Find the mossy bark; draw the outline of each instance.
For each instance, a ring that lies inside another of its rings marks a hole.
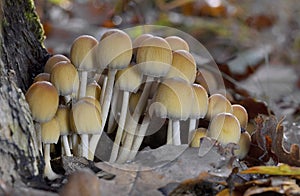
[[[1,23],[0,44],[0,133],[0,179],[11,184],[28,181],[29,179],[40,175],[43,168],[43,160],[38,150],[36,143],[36,136],[33,123],[28,105],[23,94],[32,82],[34,76],[41,71],[49,55],[42,44],[44,37],[43,30],[35,10],[34,5],[32,0],[2,0],[0,3],[0,19]]]

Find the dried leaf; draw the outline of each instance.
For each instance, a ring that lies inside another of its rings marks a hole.
[[[248,169],[242,171],[239,173],[246,174],[261,174],[278,175],[282,175],[286,176],[287,175],[291,175],[295,176],[296,175],[300,175],[300,168],[298,167],[292,167],[286,164],[282,164],[278,166],[260,166],[252,167]]]

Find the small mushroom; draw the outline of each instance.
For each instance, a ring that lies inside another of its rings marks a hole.
[[[210,120],[216,115],[220,113],[225,113],[223,112],[232,113],[232,110],[230,101],[225,97],[221,94],[214,94],[210,96],[208,100],[208,110],[206,116],[207,119]]]
[[[218,88],[218,83],[215,77],[212,72],[209,71],[205,69],[201,68],[197,70],[197,73],[195,83],[197,83],[203,86],[210,95],[216,92]]]
[[[46,81],[50,82],[50,74],[48,73],[41,73],[37,75],[36,75],[34,79],[33,83],[40,81]]]
[[[132,42],[133,48],[133,53],[134,59],[136,59],[137,53],[137,51],[143,41],[151,37],[153,37],[153,35],[149,34],[143,34],[134,39],[133,44]]]
[[[251,138],[250,134],[246,131],[244,131],[241,135],[238,143],[239,145],[239,149],[235,150],[234,153],[240,160],[244,159],[247,155],[250,149],[251,139]]]
[[[238,144],[241,134],[241,130],[239,122],[237,118],[233,115],[229,113],[219,113],[213,117],[209,125],[207,135],[209,137],[218,140],[220,143],[225,145],[229,143],[233,143]]]
[[[239,121],[242,128],[246,130],[248,122],[248,114],[245,108],[242,106],[238,104],[233,104],[232,107],[232,114],[236,116]]]
[[[50,74],[54,65],[59,62],[64,61],[70,62],[69,58],[68,58],[65,56],[61,54],[56,54],[54,55],[48,59],[45,65],[44,70],[45,73],[49,73]]]
[[[88,84],[87,87],[86,92],[86,96],[91,96],[95,98],[96,100],[100,100],[101,88],[98,83],[94,81],[94,82]]]
[[[169,36],[164,39],[168,42],[168,43],[173,51],[180,50],[190,51],[189,50],[189,46],[187,42],[181,38],[177,36]]]
[[[196,129],[192,132],[193,134],[190,145],[190,147],[198,147],[199,149],[200,145],[200,139],[206,136],[207,134],[207,129],[203,128],[200,128]]]

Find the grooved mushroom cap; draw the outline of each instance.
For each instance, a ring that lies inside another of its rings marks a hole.
[[[164,39],[168,42],[168,43],[173,51],[178,50],[184,50],[189,51],[189,46],[186,41],[181,38],[177,36],[169,36]]]
[[[215,92],[218,88],[218,84],[216,79],[214,75],[209,71],[205,69],[199,69],[197,72],[195,82],[203,86],[206,90],[208,92],[211,94]]]
[[[65,62],[60,62],[55,65],[52,69],[51,78],[51,83],[55,86],[59,93],[59,94],[63,96],[70,95],[77,92],[79,87],[79,78],[78,73],[75,67],[69,62],[63,61]]]
[[[95,105],[85,100],[79,100],[78,102],[73,105],[72,110],[71,117],[74,124],[75,131],[79,134],[97,134],[101,128],[101,115],[99,111]]]
[[[202,86],[197,84],[193,84],[192,86],[194,94],[194,100],[193,105],[191,108],[191,113],[190,118],[204,118],[207,112],[208,108],[208,95],[206,91]]]
[[[88,102],[92,104],[96,107],[100,114],[101,116],[101,110],[102,112],[101,107],[99,100],[98,100],[91,96],[86,96],[79,99],[82,100],[83,100]]]
[[[32,115],[33,119],[40,123],[46,122],[50,120],[54,117],[57,110],[59,101],[59,97],[58,93],[56,89],[50,82],[44,81],[38,81],[40,82],[33,83],[25,94],[26,100],[28,102]]]
[[[118,89],[120,90],[132,92],[136,92],[142,83],[142,78],[143,80],[142,74],[138,71],[138,67],[134,65],[118,71],[116,76],[116,80],[115,84]]]
[[[57,54],[55,55],[54,55],[48,59],[45,65],[44,70],[45,73],[49,73],[50,75],[53,66],[57,63],[63,61],[65,61],[70,62],[69,58],[68,58],[65,56],[61,54]]]
[[[39,74],[35,76],[33,83],[40,81],[48,81],[49,83],[50,79],[50,74],[48,73],[39,73]]]
[[[245,129],[247,128],[248,120],[248,114],[245,108],[242,106],[238,104],[233,104],[232,107],[232,114],[236,116],[240,123],[241,127]]]
[[[237,118],[233,115],[229,113],[221,113],[215,116],[214,116],[209,125],[207,135],[209,137],[218,140],[221,144],[236,143],[236,145],[239,141],[241,133],[241,130],[239,122]]]
[[[67,106],[61,105],[60,105],[57,110],[56,115],[55,117],[59,124],[60,130],[60,135],[67,135],[71,134],[70,121],[70,110]]]
[[[167,75],[166,74],[166,78],[180,78],[184,80],[185,80],[191,84],[194,83],[196,76],[196,63],[193,56],[187,51],[183,50],[177,50],[173,52],[172,66],[171,66],[169,71]]]
[[[116,30],[110,30],[105,33],[104,34],[101,38],[98,48],[98,55],[97,59],[99,63],[100,69],[103,69],[107,67],[110,69],[122,69],[128,66],[130,63],[132,56],[132,43],[130,37],[123,31],[115,29]]]
[[[157,102],[154,106],[154,111],[156,115],[164,118],[168,118],[178,120],[186,120],[190,115],[192,104],[191,105],[193,98],[193,91],[191,85],[184,81],[185,80],[166,79],[159,85],[155,99],[155,102]]]
[[[60,129],[58,121],[54,118],[50,120],[50,121],[42,123],[41,126],[41,128],[42,142],[46,144],[57,143],[60,136]]]
[[[70,56],[71,61],[76,68],[81,71],[91,71],[96,69],[94,62],[95,49],[97,48],[98,41],[93,37],[89,35],[81,35],[74,40],[71,47]]]
[[[216,115],[220,113],[225,113],[223,112],[232,113],[232,111],[231,104],[227,98],[220,94],[214,94],[210,96],[208,100],[208,110],[206,116],[206,118],[210,120]]]
[[[134,39],[133,44],[132,42],[133,48],[133,53],[136,57],[137,54],[137,51],[141,44],[144,40],[149,38],[154,36],[150,34],[143,34]]]
[[[207,129],[203,128],[199,128],[195,130],[193,136],[192,140],[190,144],[190,147],[200,147],[200,139],[206,136],[207,134]]]
[[[87,85],[86,93],[86,96],[91,96],[98,100],[100,100],[101,90],[101,88],[97,82],[93,82]]]
[[[168,72],[171,66],[172,60],[172,51],[169,45],[163,38],[157,37],[150,37],[142,42],[139,47],[137,53],[137,57],[136,61],[140,71],[145,75],[148,75],[154,77],[160,77],[165,76]]]
[[[241,133],[241,135],[238,145],[239,143],[239,149],[235,150],[234,153],[240,160],[244,159],[247,155],[250,149],[251,141],[251,137],[249,133],[245,131],[246,132]]]

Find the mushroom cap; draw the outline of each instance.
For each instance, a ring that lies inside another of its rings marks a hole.
[[[138,67],[134,65],[118,71],[116,75],[116,79],[115,84],[118,89],[123,91],[136,92],[142,83],[143,79],[143,78],[142,74],[138,71]]]
[[[173,51],[178,50],[184,50],[189,51],[189,46],[186,41],[181,38],[177,36],[169,36],[164,39],[168,42],[168,43]]]
[[[83,99],[74,104],[71,111],[71,116],[72,120],[71,120],[74,124],[75,131],[79,134],[98,134],[101,128],[101,115],[99,111],[95,105]]]
[[[141,44],[144,40],[149,38],[154,36],[150,34],[143,34],[134,39],[133,44],[132,42],[133,48],[133,54],[136,58],[137,52],[137,50]]]
[[[200,139],[206,136],[207,134],[207,129],[205,128],[199,128],[195,130],[193,135],[192,140],[190,144],[190,147],[200,147]]]
[[[206,90],[210,94],[214,93],[218,88],[218,84],[216,79],[214,75],[209,71],[205,69],[201,69],[200,67],[197,72],[195,82],[203,86]]]
[[[251,142],[251,138],[250,134],[246,131],[242,133],[241,134],[240,139],[238,145],[239,143],[239,149],[235,150],[234,153],[240,160],[244,159],[247,155],[250,149]]]
[[[96,107],[100,114],[101,116],[101,110],[102,112],[101,108],[101,104],[100,106],[99,98],[98,100],[91,96],[86,96],[79,99],[82,100],[83,100],[88,102],[92,104]]]
[[[156,115],[164,118],[168,118],[176,120],[186,120],[190,115],[193,97],[193,91],[191,85],[185,81],[184,80],[166,79],[159,85],[155,99],[156,104],[155,104],[153,108]]]
[[[125,32],[120,30],[114,29],[115,30],[110,30],[104,33],[100,40],[99,45],[97,50],[98,58],[97,56],[98,65],[99,65],[98,69],[102,69],[102,70],[107,67],[110,69],[122,69],[128,66],[131,60],[132,56],[132,43],[130,38]]]
[[[237,104],[233,104],[232,107],[232,114],[236,116],[240,123],[241,127],[245,129],[247,128],[248,120],[248,114],[245,108],[241,105]]]
[[[220,94],[212,94],[208,99],[208,110],[206,116],[206,118],[210,120],[216,115],[220,113],[225,113],[223,112],[232,113],[232,111],[231,104],[227,98]]]
[[[52,119],[55,115],[56,111],[58,107],[59,100],[59,96],[57,90],[50,82],[44,81],[38,81],[40,82],[33,83],[25,94],[26,100],[28,102],[32,115],[33,119],[40,123],[46,122]]]
[[[39,74],[35,76],[33,83],[40,81],[46,81],[50,82],[50,74],[48,73],[39,73]]]
[[[192,108],[191,106],[191,111],[190,118],[196,118],[196,119],[200,118],[204,118],[208,110],[208,95],[206,91],[201,85],[197,84],[193,84],[192,86],[194,94],[194,103]]]
[[[86,96],[91,96],[98,100],[100,100],[101,90],[101,89],[100,85],[96,82],[95,81],[93,82],[88,84],[87,87],[86,92]]]
[[[56,54],[54,55],[48,59],[45,65],[44,70],[45,73],[49,73],[50,75],[53,66],[57,63],[63,61],[71,62],[70,61],[70,59],[65,56],[61,54]]]
[[[41,126],[41,130],[42,142],[45,144],[49,144],[53,143],[55,144],[57,143],[60,136],[60,127],[58,122],[55,117],[54,118],[47,122],[42,123]]]
[[[137,52],[137,57],[136,61],[140,71],[145,75],[151,76],[154,77],[160,77],[165,76],[168,72],[171,66],[172,60],[172,51],[168,43],[162,38],[154,36],[144,40],[140,45]]]
[[[70,55],[71,61],[76,68],[81,71],[91,71],[96,69],[96,66],[94,65],[94,61],[96,49],[98,44],[98,42],[93,36],[87,35],[81,35],[74,40],[71,47]]]
[[[60,135],[67,135],[71,134],[70,119],[70,108],[64,105],[59,105],[57,112],[55,117],[59,124],[60,130]]]
[[[52,68],[51,79],[51,83],[55,86],[58,91],[60,95],[64,96],[74,94],[76,94],[78,90],[79,86],[79,78],[78,73],[75,67],[69,62],[64,61],[58,63]]]
[[[132,115],[140,98],[142,93],[143,92],[139,91],[135,93],[131,93],[130,95],[129,102],[128,108],[129,106],[129,111],[130,111]],[[144,111],[146,106],[145,105],[142,111]]]
[[[172,64],[168,73],[166,76],[166,78],[181,78],[185,80],[191,84],[194,83],[196,76],[196,63],[193,56],[187,51],[185,50],[175,50],[177,51],[173,51],[173,55]]]
[[[207,135],[209,137],[218,140],[221,144],[236,143],[236,145],[239,141],[241,133],[241,130],[239,122],[237,118],[233,115],[229,113],[221,113],[214,116],[209,125]]]

